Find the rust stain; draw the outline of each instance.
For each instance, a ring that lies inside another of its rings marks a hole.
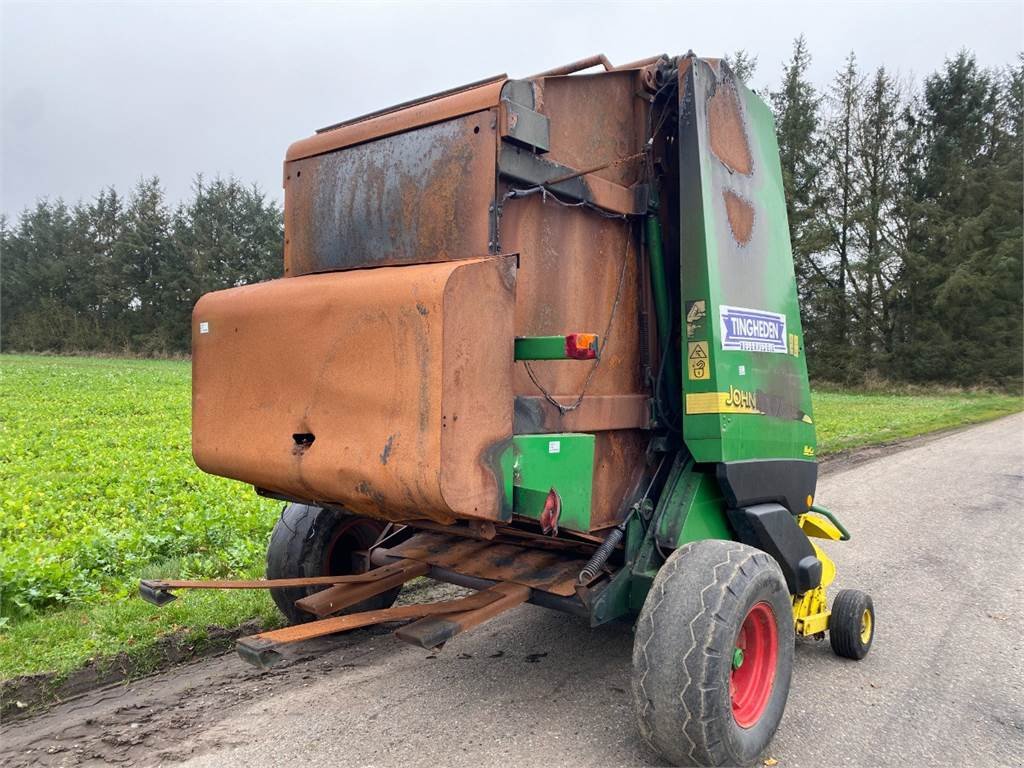
[[[718,86],[708,103],[707,114],[711,150],[720,161],[732,171],[747,175],[752,174],[752,159],[741,112],[735,81],[731,79],[718,81]]]
[[[741,246],[747,244],[751,238],[754,216],[754,209],[750,202],[729,190],[723,190],[723,196],[730,228],[735,239]]]

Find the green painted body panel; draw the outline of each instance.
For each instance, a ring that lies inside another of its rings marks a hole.
[[[512,472],[504,478],[507,485],[511,476],[513,507],[515,514],[535,519],[540,519],[549,491],[554,488],[559,495],[562,505],[558,527],[586,533],[590,529],[595,437],[591,434],[562,433],[513,436],[512,445]]]
[[[725,515],[725,504],[715,476],[705,468],[699,468],[685,452],[680,452],[676,457],[657,505],[648,521],[642,522],[634,516],[629,523],[625,542],[626,562],[591,605],[591,623],[597,625],[640,611],[663,560],[661,552],[673,550],[688,542],[705,539],[734,539]]]
[[[684,305],[682,334],[684,355],[698,342],[707,356],[708,375],[697,380],[687,371],[684,377],[684,441],[698,463],[777,458],[813,460],[816,443],[780,163],[772,116],[768,107],[721,64],[691,58],[689,66],[680,67],[680,169],[681,293]],[[761,331],[737,338],[737,333],[750,326]],[[755,324],[758,311],[776,319]],[[773,344],[772,335],[784,337]]]
[[[659,522],[656,535],[659,545],[665,549],[675,549],[688,542],[704,539],[733,539],[725,514],[726,505],[719,484],[713,474],[695,469],[693,462],[680,457],[673,468],[659,502],[659,507],[664,512],[654,518]]]

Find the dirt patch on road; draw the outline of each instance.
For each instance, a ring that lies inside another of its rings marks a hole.
[[[199,642],[184,631],[170,634],[159,639],[144,659],[123,652],[111,658],[88,662],[81,668],[65,676],[48,673],[21,676],[0,682],[0,720],[8,722],[35,714],[52,704],[70,700],[88,691],[137,678],[190,661],[221,654],[230,649],[238,637],[262,631],[262,625],[257,621],[251,621],[232,629],[213,626],[207,628],[206,636]]]
[[[134,680],[131,665],[118,668],[116,662],[103,672],[89,666],[58,684],[44,675],[18,678],[3,695],[20,696],[23,703],[35,696],[36,711],[24,710],[32,716],[4,717],[0,732],[0,765],[18,766],[152,765],[177,762],[197,754],[232,746],[230,735],[209,736],[210,728],[240,706],[254,699],[273,696],[284,687],[302,685],[324,675],[358,669],[361,658],[374,651],[373,637],[387,635],[398,625],[380,625],[287,648],[283,663],[268,671],[248,666],[226,650],[238,636],[261,631],[256,622],[231,630],[217,630],[202,650],[178,645],[173,637],[167,638],[162,664],[173,667],[162,673]],[[398,603],[452,599],[467,594],[470,590],[422,579],[402,592]],[[58,701],[43,713],[37,708]],[[195,738],[199,733],[208,733],[202,740]]]

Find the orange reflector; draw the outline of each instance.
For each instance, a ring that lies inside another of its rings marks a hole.
[[[565,336],[565,347],[566,357],[572,359],[585,360],[597,358],[598,340],[598,335],[591,333],[576,333]]]

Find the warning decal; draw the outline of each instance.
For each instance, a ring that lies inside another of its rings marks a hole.
[[[690,380],[710,380],[710,370],[708,356],[708,341],[688,342],[688,374]]]
[[[706,302],[702,299],[686,302],[686,312],[687,334],[688,338],[700,337],[705,335]]]

